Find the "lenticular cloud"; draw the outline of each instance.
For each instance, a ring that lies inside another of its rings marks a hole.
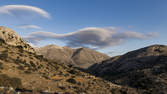
[[[49,13],[44,10],[37,7],[24,5],[4,5],[6,6],[1,6],[0,9],[0,14],[6,14],[15,16],[19,16],[19,14],[21,14],[23,12],[27,12],[33,15],[36,14],[36,15],[40,15],[42,17],[46,18],[50,18],[50,17]],[[27,15],[23,15],[21,16],[25,16]]]
[[[87,28],[84,28],[79,30],[75,32],[63,34],[57,34],[55,33],[42,31],[38,32],[34,32],[30,34],[29,35],[24,37],[27,40],[32,43],[38,43],[43,40],[48,40],[50,39],[55,40],[59,40],[64,42],[67,46],[74,47],[86,47],[99,49],[100,48],[104,48],[112,46],[119,45],[122,43],[128,41],[126,40],[130,40],[137,39],[142,40],[154,37],[156,36],[156,34],[152,32],[153,33],[141,33],[133,31],[130,31],[118,32],[114,29],[91,27]]]

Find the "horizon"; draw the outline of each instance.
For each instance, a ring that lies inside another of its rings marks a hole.
[[[63,1],[53,0],[42,0],[38,1],[28,0],[30,1],[24,0],[2,0],[0,6],[0,25],[11,28],[27,41],[32,44],[38,47],[53,44],[60,46],[68,46],[73,48],[78,47],[85,47],[93,49],[107,54],[111,56],[121,55],[127,52],[148,46],[156,44],[167,45],[166,39],[167,32],[165,32],[167,29],[167,11],[166,13],[167,6],[165,5],[167,1],[163,0],[162,1],[154,0],[139,0],[128,0],[124,1],[118,0],[117,1],[111,0],[106,0],[102,1],[94,0],[90,1],[90,0],[79,1],[73,0],[69,1],[61,0]]]

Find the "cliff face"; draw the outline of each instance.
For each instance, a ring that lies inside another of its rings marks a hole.
[[[0,36],[1,44],[3,42],[9,45],[14,46],[20,47],[27,51],[32,52],[34,52],[34,49],[28,44],[19,36],[18,36],[16,32],[8,28],[0,26]]]
[[[55,61],[57,61],[61,63],[71,64],[77,67],[83,68],[87,68],[92,65],[96,63],[99,63],[109,58],[110,57],[102,53],[100,53],[96,51],[86,48],[82,48],[74,49],[67,47],[61,47],[54,45],[50,45],[36,49],[37,53],[43,55],[48,59]]]

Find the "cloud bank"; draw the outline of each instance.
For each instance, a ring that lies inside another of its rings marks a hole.
[[[25,13],[23,12],[27,12],[32,15],[37,14],[35,15],[40,15],[42,17],[46,18],[50,18],[50,14],[44,10],[37,7],[24,5],[4,5],[6,6],[1,6],[0,9],[0,14],[5,14],[13,16],[17,16],[15,17],[20,16],[28,16],[23,14]]]
[[[36,25],[19,25],[21,26],[17,26],[17,28],[24,29],[41,29],[41,27]]]
[[[84,28],[79,30],[75,32],[63,34],[59,34],[48,32],[41,31],[39,32],[34,32],[23,38],[30,42],[34,44],[37,44],[41,42],[39,41],[52,39],[54,40],[58,40],[62,41],[66,43],[66,46],[75,47],[86,47],[98,49],[118,45],[129,40],[139,39],[140,40],[151,38],[156,36],[156,34],[154,33],[140,33],[132,31],[117,32],[115,29],[116,28],[103,28],[91,27],[87,27],[89,28]]]

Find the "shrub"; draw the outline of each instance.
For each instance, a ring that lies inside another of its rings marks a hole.
[[[0,55],[0,59],[3,60],[7,61],[8,55],[8,50],[3,51]]]
[[[33,67],[37,67],[36,66],[33,62],[34,61],[30,61],[30,65]]]
[[[70,79],[65,80],[70,83],[75,84],[77,83],[75,79],[73,78],[68,78]]]
[[[1,45],[6,42],[2,39],[0,39],[0,45]]]
[[[75,74],[78,73],[74,70],[67,71],[71,74]]]
[[[24,70],[24,68],[25,67],[21,66],[16,67],[20,70]]]
[[[3,69],[3,66],[1,65],[3,65],[0,61],[0,69]]]
[[[24,73],[29,74],[31,74],[31,71],[27,70],[25,71],[24,72]]]

